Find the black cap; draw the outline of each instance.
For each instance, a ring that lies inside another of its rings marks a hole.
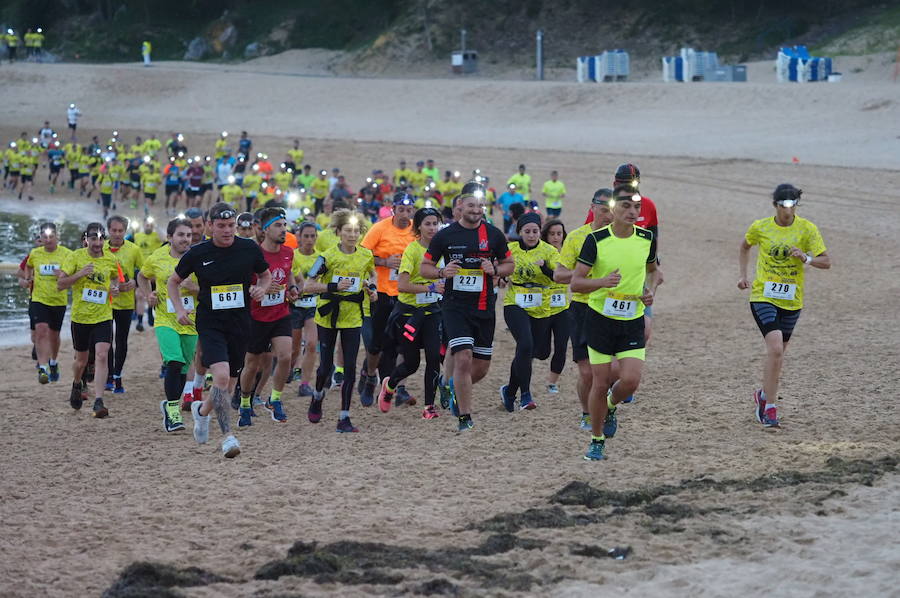
[[[789,200],[798,201],[802,193],[802,190],[797,188],[791,184],[783,183],[776,187],[773,193],[773,201],[777,202],[780,201]]]
[[[534,212],[527,212],[518,219],[516,223],[516,233],[520,232],[522,228],[526,225],[530,223],[536,223],[540,228],[541,224],[541,219],[540,215]]]
[[[640,171],[637,166],[631,163],[626,163],[618,166],[614,176],[614,186],[617,186],[621,184],[631,184],[632,187],[637,188],[638,184],[640,181]]]

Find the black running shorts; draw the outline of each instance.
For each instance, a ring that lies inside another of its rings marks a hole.
[[[280,319],[269,322],[251,320],[250,331],[250,340],[247,351],[248,353],[256,355],[265,353],[271,350],[271,339],[278,337],[292,337],[292,327],[291,316],[288,315]]]
[[[452,354],[465,350],[471,350],[475,359],[491,360],[496,317],[494,311],[481,311],[469,306],[456,304],[449,300],[445,300],[442,307],[443,326],[446,331],[448,340],[447,345]]]

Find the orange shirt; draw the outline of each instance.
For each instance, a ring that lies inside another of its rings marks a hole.
[[[412,229],[412,223],[405,229],[401,229],[394,226],[392,216],[374,224],[366,234],[361,244],[372,252],[375,257],[386,259],[393,255],[401,256],[408,245],[416,239]],[[396,269],[392,269],[382,266],[376,266],[377,282],[377,291],[393,296],[398,296],[398,287],[397,283],[398,273]]]
[[[290,248],[296,250],[298,247],[298,243],[296,237],[291,231],[286,232],[286,237],[284,245]]]

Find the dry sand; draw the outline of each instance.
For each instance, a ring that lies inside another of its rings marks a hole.
[[[51,117],[58,128],[70,97],[84,110],[84,135],[119,128],[125,135],[183,129],[192,147],[210,148],[215,130],[247,128],[259,148],[276,155],[298,135],[314,166],[340,165],[357,182],[369,169],[432,155],[442,168],[482,168],[499,182],[523,160],[538,180],[557,167],[571,190],[565,221],[577,225],[593,189],[606,184],[616,164],[631,153],[644,173],[643,191],[657,201],[662,222],[661,255],[667,283],[660,289],[644,384],[635,404],[620,410],[620,429],[603,464],[581,460],[588,438],[578,430],[572,364],[567,365],[558,399],[537,391],[538,410],[507,415],[495,395],[508,370],[513,340],[498,323],[494,365],[476,393],[475,431],[458,437],[450,417],[424,422],[414,407],[382,414],[354,405],[353,420],[363,431],[350,437],[333,433],[338,398],[331,392],[321,426],[305,422],[305,403],[287,392],[288,425],[262,418],[238,434],[245,452],[233,462],[222,459],[214,443],[198,448],[188,433],[165,435],[159,423],[158,355],[151,335],[134,333],[125,375],[128,393],[109,398],[111,418],[98,422],[67,407],[68,383],[38,388],[26,347],[1,350],[8,368],[0,427],[4,482],[0,491],[0,595],[97,596],[129,564],[141,559],[203,568],[232,581],[181,590],[191,596],[383,594],[423,591],[422,583],[443,578],[464,595],[518,593],[583,596],[623,591],[636,595],[895,595],[900,549],[897,538],[898,377],[900,321],[896,316],[900,175],[889,168],[895,160],[898,87],[877,84],[802,86],[664,86],[650,83],[597,88],[563,84],[332,79],[229,73],[222,67],[165,65],[146,70],[131,66],[3,65],[8,84],[0,90],[0,138]],[[786,363],[781,405],[784,428],[766,433],[753,421],[750,396],[762,364],[762,344],[743,295],[736,288],[736,246],[751,220],[770,214],[767,192],[786,179],[805,189],[802,214],[819,224],[835,266],[809,275],[808,300]],[[359,552],[395,556],[365,574],[393,575],[392,584],[348,584],[353,575],[252,580],[257,569],[284,554],[296,540],[381,542]],[[607,496],[593,508],[551,502],[551,497],[572,481],[630,493],[626,507]],[[528,545],[466,560],[459,555],[504,531]],[[624,562],[570,554],[584,546],[632,546],[633,552]],[[812,108],[778,111],[779,98],[815,102]],[[542,390],[547,364],[537,364],[534,387]],[[890,102],[876,111],[859,108],[880,98]],[[61,363],[68,365],[72,349],[65,343]],[[816,132],[794,124],[822,123]],[[82,201],[86,216],[97,207]]]

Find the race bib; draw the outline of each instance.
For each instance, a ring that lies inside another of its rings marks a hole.
[[[351,281],[351,286],[342,292],[355,293],[360,291],[361,285],[361,278],[354,273],[339,272],[333,275],[332,282],[338,284],[343,280],[347,279]]]
[[[612,294],[604,300],[603,314],[610,317],[627,318],[633,318],[636,316],[639,298],[626,298],[626,296]]]
[[[211,304],[213,310],[243,308],[245,305],[244,300],[243,285],[238,284],[232,285],[216,285],[211,287]]]
[[[515,304],[523,308],[535,308],[541,306],[543,298],[542,293],[535,291],[536,292],[522,293],[516,293],[515,298]]]
[[[261,302],[261,306],[265,307],[279,305],[284,303],[285,292],[283,289],[278,292],[265,294]]]
[[[59,264],[42,264],[39,268],[39,274],[46,276],[54,276],[59,269],[60,268]]]
[[[389,279],[391,281],[397,281],[399,277],[399,273],[397,269],[392,269],[390,270]]]
[[[438,293],[432,292],[427,292],[423,293],[417,293],[415,296],[417,305],[421,305],[434,303],[438,301],[439,297]]]
[[[185,310],[189,312],[193,312],[195,308],[194,300],[193,296],[189,295],[181,296],[181,302]],[[170,298],[166,298],[167,312],[169,313],[176,313],[174,306]]]
[[[484,287],[484,278],[483,271],[479,269],[460,269],[457,274],[453,276],[453,290],[457,291],[472,292],[481,292]]]
[[[764,297],[769,298],[787,300],[794,300],[795,298],[797,286],[795,283],[791,283],[776,281],[766,281],[764,284]]]
[[[87,287],[84,287],[82,293],[82,300],[92,303],[102,305],[107,302],[108,294],[106,290]]]
[[[568,302],[568,296],[564,293],[554,293],[550,295],[550,308],[563,308],[567,306]]]
[[[294,306],[302,308],[312,308],[316,307],[317,303],[317,295],[307,295],[303,296],[294,302]]]

